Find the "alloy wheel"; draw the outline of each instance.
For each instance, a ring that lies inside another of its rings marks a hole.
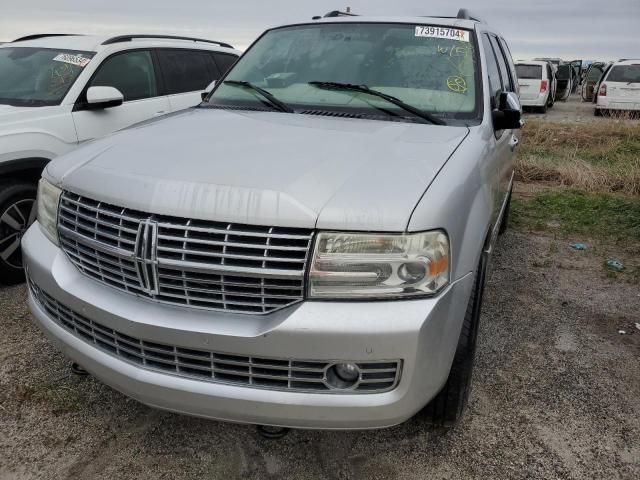
[[[20,244],[22,237],[30,225],[35,221],[37,212],[35,199],[23,199],[9,205],[0,216],[0,259],[9,266],[16,269],[21,269],[23,268]]]

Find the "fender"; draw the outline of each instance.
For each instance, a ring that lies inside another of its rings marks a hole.
[[[24,158],[6,161],[0,163],[0,177],[5,177],[14,174],[25,175],[23,174],[35,175],[39,175],[49,162],[51,159],[40,157],[33,157],[29,158]]]
[[[480,260],[480,256],[487,246],[486,238],[491,238],[493,203],[490,188],[488,164],[482,160],[488,156],[486,142],[482,141],[481,128],[475,127],[435,178],[414,210],[407,229],[410,233],[439,228],[445,230],[449,236],[451,255],[451,281],[453,282],[476,270]],[[481,151],[477,146],[484,146]]]

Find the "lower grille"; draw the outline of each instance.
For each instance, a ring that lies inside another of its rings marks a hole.
[[[54,322],[77,337],[114,356],[147,369],[203,381],[286,391],[344,394],[386,392],[396,387],[400,377],[400,361],[385,361],[358,363],[361,375],[352,390],[337,390],[330,387],[326,380],[326,371],[334,362],[310,360],[277,359],[206,351],[152,342],[129,336],[88,319],[57,301],[28,279],[29,288],[33,296]]]

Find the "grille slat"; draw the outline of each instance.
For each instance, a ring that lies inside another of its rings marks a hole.
[[[61,246],[69,258],[83,274],[117,289],[158,302],[191,307],[251,314],[266,314],[299,302],[303,299],[304,278],[313,232],[307,229],[245,225],[177,218],[144,213],[104,203],[64,191],[60,201],[58,229]]]
[[[65,306],[35,284],[31,279],[27,278],[28,285],[33,298],[47,313],[54,322],[62,328],[106,353],[146,369],[202,381],[285,391],[336,394],[365,394],[386,392],[396,387],[400,377],[401,361],[386,361],[359,363],[360,378],[353,390],[333,390],[326,382],[325,372],[334,363],[329,361],[305,360],[257,357],[214,352],[163,344],[132,337],[91,320]]]

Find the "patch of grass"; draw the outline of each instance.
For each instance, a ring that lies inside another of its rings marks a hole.
[[[554,225],[554,230],[566,234],[605,238],[620,241],[635,243],[640,241],[640,197],[599,193],[589,193],[573,189],[549,189],[525,198],[514,196],[512,203],[512,219],[514,227],[531,231],[548,231],[550,224]]]
[[[629,194],[640,194],[640,123],[632,121],[612,120],[591,124],[573,124],[530,121],[524,126],[522,148],[518,156],[516,171],[516,178],[523,182],[550,182],[560,185],[571,186],[593,192],[617,192]]]

